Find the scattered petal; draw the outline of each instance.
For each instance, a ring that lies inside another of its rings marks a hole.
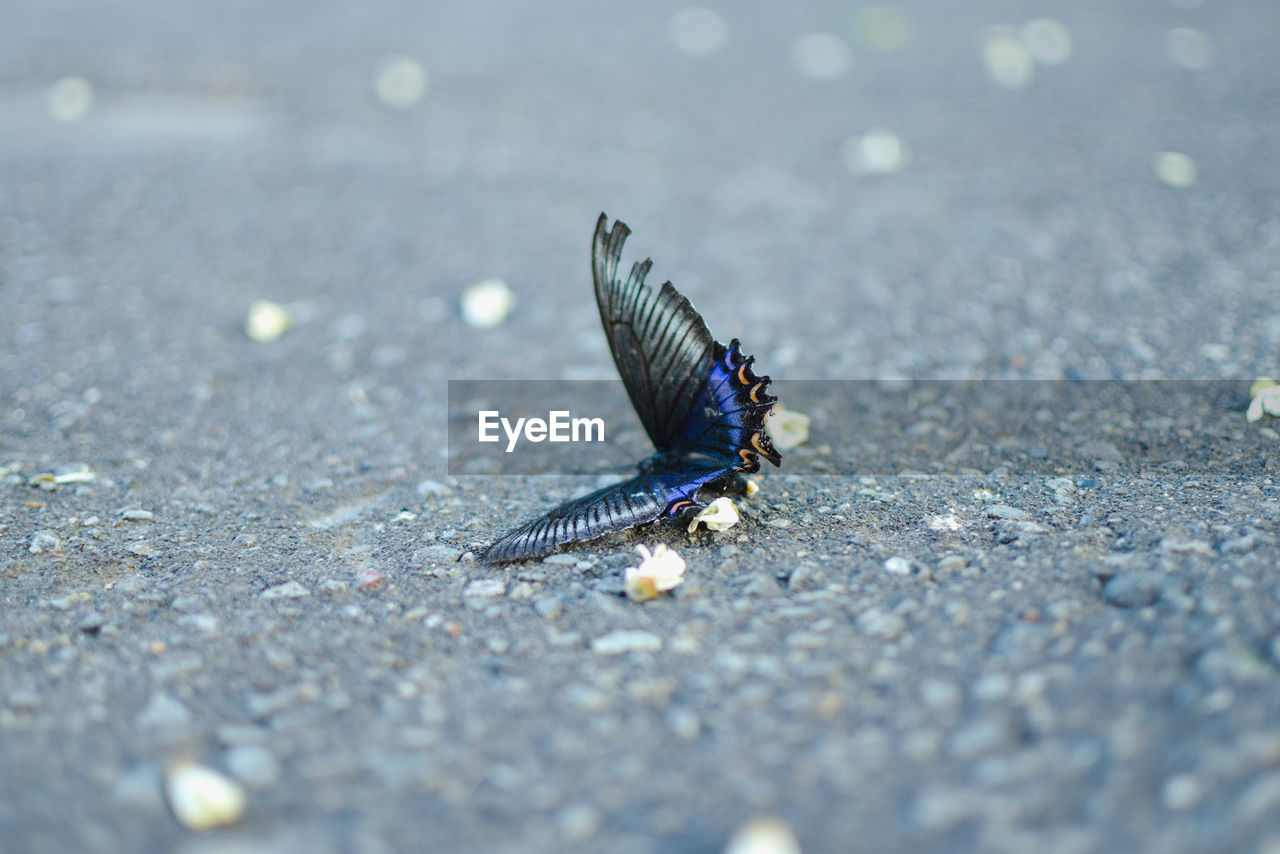
[[[861,136],[848,137],[841,145],[841,156],[847,169],[856,174],[891,174],[902,170],[908,161],[908,151],[901,139],[890,131],[878,129]]]
[[[1206,34],[1198,30],[1190,28],[1174,28],[1167,33],[1165,44],[1165,52],[1170,61],[1180,68],[1192,71],[1202,71],[1211,66],[1214,60],[1214,46]]]
[[[1189,156],[1180,152],[1165,151],[1156,153],[1153,163],[1153,167],[1156,175],[1163,183],[1176,188],[1186,188],[1191,186],[1195,183],[1197,176],[1197,170],[1194,160]]]
[[[1052,18],[1043,17],[1029,20],[1019,29],[1019,37],[1034,61],[1042,65],[1051,66],[1063,64],[1070,58],[1073,47],[1070,32],[1062,22]]]
[[[244,789],[227,777],[209,768],[193,762],[179,762],[170,767],[165,782],[165,789],[173,814],[189,830],[203,830],[234,824],[243,814],[247,800]]]
[[[806,442],[809,437],[810,416],[775,405],[766,423],[767,430],[775,448],[781,451],[791,450]]]
[[[1259,420],[1265,415],[1280,417],[1280,386],[1273,381],[1263,377],[1254,382],[1251,388],[1251,402],[1247,411],[1247,418],[1249,422],[1255,422]]]
[[[722,496],[717,498],[697,513],[691,520],[688,527],[688,533],[694,533],[699,524],[705,524],[708,531],[724,531],[736,525],[740,518],[738,511],[729,497]]]
[[[250,340],[260,343],[275,341],[284,335],[292,325],[292,319],[287,309],[280,304],[267,300],[260,299],[254,301],[250,306],[245,325],[245,333]]]
[[[739,829],[733,836],[723,854],[801,854],[801,848],[793,830],[784,822],[778,819],[755,819]]]
[[[1030,84],[1034,76],[1034,63],[1031,53],[1021,41],[1004,28],[997,28],[986,37],[983,49],[982,57],[989,79],[1001,86],[1011,89],[1023,88]]]
[[[467,325],[479,329],[487,329],[497,327],[507,319],[515,304],[515,296],[503,280],[494,278],[481,281],[466,288],[462,294],[461,307],[462,318]]]
[[[837,36],[825,33],[814,33],[803,36],[796,41],[793,47],[793,61],[800,72],[806,76],[816,79],[827,80],[834,79],[844,74],[852,63],[852,52],[848,44]]]
[[[686,566],[685,562],[679,554],[660,542],[651,554],[644,545],[638,545],[637,550],[643,559],[638,567],[629,567],[625,574],[625,589],[627,597],[637,602],[643,602],[655,598],[662,593],[673,589],[682,582]]]
[[[701,7],[688,7],[677,12],[670,20],[668,30],[671,40],[679,50],[691,56],[702,57],[712,55],[723,48],[728,38],[728,27],[723,18],[715,12]]]
[[[911,39],[912,31],[910,20],[900,8],[890,5],[863,8],[856,13],[853,25],[853,32],[856,43],[875,51],[884,52],[890,51],[902,46]]]
[[[375,92],[380,101],[386,106],[398,109],[406,109],[418,103],[425,95],[428,85],[428,75],[424,68],[414,59],[403,56],[392,56],[384,59],[376,75],[374,85]]]
[[[59,80],[52,85],[48,93],[47,104],[50,115],[56,120],[69,123],[78,121],[84,118],[92,107],[94,99],[94,90],[92,84],[83,77],[71,76]]]

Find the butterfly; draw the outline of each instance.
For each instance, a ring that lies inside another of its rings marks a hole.
[[[782,460],[765,431],[765,418],[778,399],[766,392],[771,378],[753,373],[754,356],[743,356],[737,338],[726,346],[714,340],[701,316],[668,280],[656,291],[644,282],[653,262],[648,259],[634,264],[625,280],[618,276],[621,251],[631,230],[620,220],[607,230],[608,217],[600,214],[592,244],[592,265],[596,300],[612,356],[634,408],[657,452],[639,464],[637,476],[568,502],[506,534],[479,553],[480,561],[491,563],[544,556],[569,543],[588,540],[666,518],[684,518],[707,506],[697,497],[702,489],[726,490],[742,484],[742,475],[759,471],[761,456],[777,467]]]

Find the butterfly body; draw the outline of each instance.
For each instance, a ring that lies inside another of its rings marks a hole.
[[[564,504],[502,537],[482,552],[479,558],[490,563],[546,555],[567,543],[594,538],[667,517],[679,517],[706,506],[697,499],[701,489],[726,485],[730,480],[758,470],[760,456],[779,466],[780,458],[764,430],[764,420],[776,399],[765,392],[770,380],[752,372],[753,357],[743,357],[737,338],[727,346],[715,341],[693,306],[668,281],[656,292],[644,282],[652,262],[637,262],[624,281],[617,273],[622,246],[630,230],[619,221],[606,231],[607,217],[601,213],[593,241],[592,262],[597,302],[611,352],[635,409],[657,452],[639,465],[639,475]]]

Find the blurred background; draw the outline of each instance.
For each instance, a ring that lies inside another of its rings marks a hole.
[[[250,302],[263,297],[287,306],[299,340],[277,351],[283,364],[314,359],[343,375],[423,364],[440,377],[613,376],[589,292],[588,248],[595,217],[602,209],[632,224],[631,257],[655,256],[658,281],[669,277],[694,300],[719,338],[739,336],[775,376],[1248,377],[1272,364],[1280,338],[1280,219],[1277,214],[1280,65],[1273,60],[1280,6],[1259,0],[1151,0],[1141,3],[912,2],[895,5],[738,3],[716,7],[575,2],[384,3],[43,2],[12,9],[0,38],[0,255],[6,309],[0,333],[18,346],[46,345],[46,371],[132,386],[162,375],[213,387],[218,371],[243,372],[235,347]],[[494,277],[507,286],[494,315],[469,324],[459,305],[467,286]],[[7,346],[5,384],[25,383]]]

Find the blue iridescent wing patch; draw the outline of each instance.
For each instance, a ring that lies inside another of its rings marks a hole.
[[[736,338],[727,347],[714,340],[701,317],[668,280],[656,292],[644,282],[652,261],[637,262],[624,280],[618,277],[619,259],[630,229],[618,220],[609,231],[607,216],[601,213],[593,240],[592,265],[597,303],[613,358],[635,409],[657,452],[641,464],[638,476],[564,504],[502,537],[483,551],[479,559],[491,563],[544,556],[569,543],[591,539],[668,517],[687,516],[706,505],[697,498],[703,488],[722,488],[739,475],[759,471],[761,457],[778,466],[782,460],[765,433],[765,419],[777,399],[766,392],[771,378],[753,373],[753,357],[744,357]]]

